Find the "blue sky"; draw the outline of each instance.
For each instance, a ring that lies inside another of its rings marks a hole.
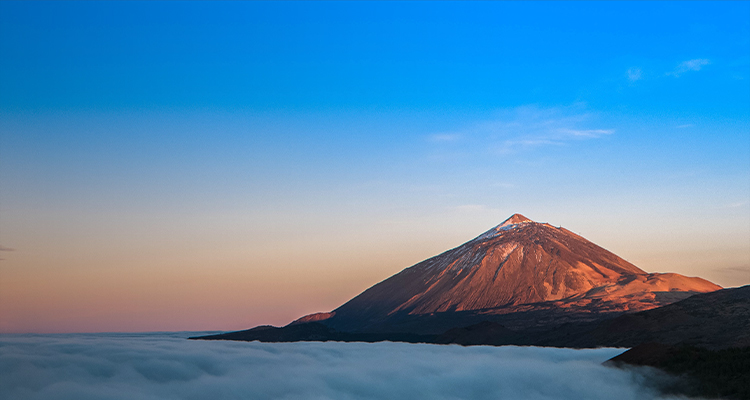
[[[737,118],[746,116],[746,97],[734,80],[747,76],[747,3],[530,3],[294,3],[81,3],[8,3],[3,5],[3,91],[2,104],[5,109],[33,109],[210,108],[299,111],[467,109],[477,111],[531,104],[554,105],[584,101],[606,111],[644,112],[677,117],[709,112]],[[708,59],[702,74],[679,72],[682,61]],[[627,70],[635,71],[634,82],[627,80]]]
[[[67,310],[100,298],[97,290],[131,282],[116,303],[160,329],[219,329],[243,314],[254,322],[281,322],[305,312],[328,310],[388,275],[479,234],[516,212],[576,231],[648,271],[698,275],[727,286],[750,283],[750,2],[459,3],[275,2],[250,3],[152,2],[1,2],[0,7],[0,246],[1,277],[18,288],[1,303],[43,319],[48,303],[18,308],[41,291],[55,287]],[[288,291],[304,291],[306,310],[296,300],[264,315],[260,297],[226,312],[222,324],[198,313],[162,326],[160,316],[176,309],[191,291],[162,293],[142,282],[149,280],[173,287],[179,281],[195,293],[225,292],[216,305],[255,290],[272,300]],[[153,312],[141,311],[135,297],[149,298]],[[278,288],[264,293],[259,286]]]

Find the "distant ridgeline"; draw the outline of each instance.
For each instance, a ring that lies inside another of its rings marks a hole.
[[[333,311],[304,316],[284,327],[261,326],[247,330],[190,339],[277,342],[308,341],[393,341],[471,345],[530,345],[580,348],[603,347],[632,347],[647,343],[698,348],[693,354],[700,358],[714,350],[750,346],[750,286],[724,290],[707,280],[670,273],[648,273],[567,229],[532,221],[518,213],[499,225],[461,245],[406,269],[373,286]],[[747,358],[747,350],[728,350],[717,357],[732,353]],[[732,364],[731,371],[740,371],[748,381],[747,370]],[[745,399],[741,387],[728,395]],[[653,365],[634,357],[634,364]],[[630,362],[625,358],[616,361],[620,364]],[[713,381],[702,389],[720,384]]]

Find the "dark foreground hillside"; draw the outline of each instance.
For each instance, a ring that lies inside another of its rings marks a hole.
[[[715,349],[750,346],[750,285],[741,287],[721,290],[710,293],[698,294],[681,301],[655,309],[636,313],[626,314],[616,318],[604,321],[594,329],[570,342],[571,347],[609,346],[614,347],[633,347],[644,343],[655,342],[672,345],[683,344],[704,348]]]
[[[682,379],[676,380],[667,384],[655,383],[668,393],[715,398],[750,400],[750,347],[734,348],[714,350],[684,345],[673,346],[656,343],[647,343],[635,347],[610,360],[606,364],[621,367],[626,365],[649,366],[658,368]]]

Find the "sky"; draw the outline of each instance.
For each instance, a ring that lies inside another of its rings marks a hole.
[[[244,329],[261,324],[281,325],[307,313],[332,310],[370,286],[411,265],[474,238],[515,213],[572,230],[647,271],[699,276],[728,288],[750,282],[750,2],[148,2],[3,2],[0,10],[0,332],[111,332]]]

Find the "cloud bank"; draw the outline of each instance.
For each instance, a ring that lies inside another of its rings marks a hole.
[[[660,399],[656,393],[638,383],[642,381],[636,373],[602,366],[601,362],[620,353],[620,349],[577,350],[527,347],[473,347],[422,345],[395,343],[297,343],[271,344],[235,342],[189,341],[176,334],[92,334],[88,335],[0,335],[0,397],[7,399],[338,399],[352,400],[379,399],[519,399],[536,400],[559,399],[581,400],[592,399]]]

